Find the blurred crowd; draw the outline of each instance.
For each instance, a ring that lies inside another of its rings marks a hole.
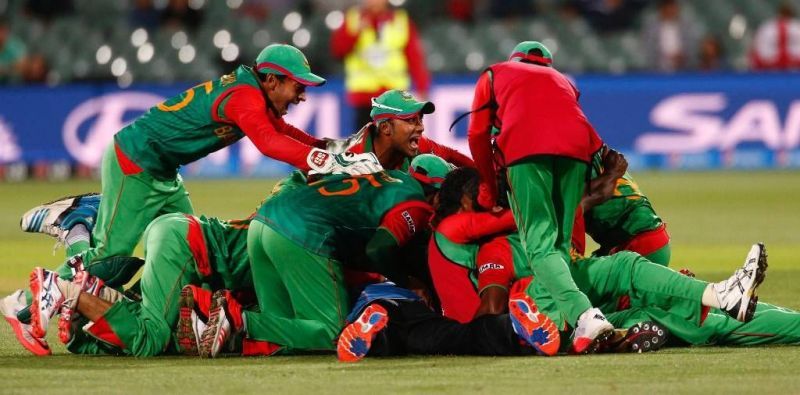
[[[576,52],[591,52],[592,42],[616,35],[635,36],[638,42],[630,44],[637,61],[618,72],[638,71],[666,73],[690,71],[800,70],[800,20],[796,16],[797,0],[737,0],[726,3],[735,10],[717,25],[699,22],[698,13],[714,13],[714,4],[724,4],[718,1],[652,0],[292,0],[103,0],[125,13],[122,20],[100,21],[103,15],[90,16],[104,27],[98,31],[102,41],[113,35],[118,26],[131,31],[141,28],[152,37],[167,32],[184,32],[191,38],[206,26],[220,23],[218,13],[212,15],[211,8],[223,3],[233,17],[228,21],[256,26],[292,25],[289,15],[298,15],[301,20],[323,20],[328,29],[314,33],[314,41],[325,43],[303,49],[315,65],[340,60],[337,66],[323,65],[322,70],[334,74],[347,74],[348,53],[356,46],[358,32],[344,33],[348,9],[359,10],[362,21],[380,35],[392,21],[392,10],[407,9],[409,39],[403,55],[409,57],[407,72],[424,95],[430,80],[429,72],[472,73],[489,61],[490,54],[465,53],[466,59],[455,68],[440,67],[452,51],[426,57],[439,37],[438,25],[453,25],[465,32],[478,32],[487,24],[525,31],[529,34],[555,31],[523,25],[545,19],[556,29],[573,29],[579,36],[589,37]],[[99,74],[83,63],[53,77],[56,62],[66,63],[63,51],[36,44],[36,39],[64,18],[72,18],[94,5],[92,0],[0,0],[0,84],[58,82],[113,79],[120,76],[107,70]],[[246,56],[258,50],[255,35],[252,43],[242,43],[235,53],[224,53],[208,65],[223,70],[239,62],[249,62]],[[558,43],[551,40],[557,67],[569,72],[613,72],[615,68],[569,63],[559,64]],[[732,53],[731,42],[741,42],[745,52],[738,63]],[[475,46],[456,37],[448,43],[453,46]],[[308,43],[307,33],[298,37],[295,30],[294,45]],[[549,37],[511,37],[513,42],[526,39],[547,41]],[[746,9],[764,17],[756,21],[747,19]],[[368,106],[360,98],[352,96],[352,104]],[[276,40],[278,36],[265,35],[261,41]],[[158,81],[157,75],[141,79]],[[27,25],[33,23],[40,27],[34,29]]]

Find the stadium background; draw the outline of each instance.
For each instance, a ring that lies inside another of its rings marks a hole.
[[[585,7],[604,1],[519,0],[431,1],[392,1],[410,12],[421,33],[434,82],[428,98],[436,102],[438,112],[425,119],[426,135],[466,152],[464,121],[451,133],[448,125],[471,104],[471,87],[480,69],[505,57],[517,41],[537,38],[553,49],[556,67],[570,75],[582,92],[581,102],[592,123],[610,144],[624,151],[638,182],[668,224],[673,239],[675,267],[689,266],[701,277],[715,281],[726,277],[753,241],[765,240],[770,252],[770,272],[761,294],[762,300],[800,309],[800,264],[797,260],[800,183],[800,77],[794,70],[762,71],[750,67],[749,53],[757,27],[774,16],[779,0],[678,0],[681,13],[691,20],[697,41],[683,68],[668,71],[648,59],[642,33],[659,8],[657,1],[620,1],[631,10],[604,21]],[[19,215],[31,206],[61,196],[100,189],[94,168],[104,147],[119,128],[158,101],[233,69],[240,62],[249,63],[265,44],[284,41],[302,47],[314,69],[330,80],[323,88],[309,88],[309,100],[289,113],[288,121],[319,136],[344,137],[356,128],[343,95],[342,66],[329,54],[328,39],[351,1],[227,0],[191,0],[184,3],[194,11],[184,27],[138,28],[135,1],[117,0],[28,1],[0,0],[0,12],[15,37],[25,44],[31,60],[26,74],[3,79],[0,83],[0,292],[4,295],[25,284],[32,265],[52,266],[61,261],[60,251],[53,253],[51,238],[19,232]],[[710,392],[793,393],[800,387],[800,353],[793,347],[671,349],[647,356],[597,356],[589,358],[414,358],[370,360],[355,366],[343,366],[330,356],[204,361],[168,358],[149,360],[71,357],[52,339],[56,357],[32,359],[16,343],[9,329],[0,331],[0,368],[4,373],[0,393],[45,392],[73,393],[240,392],[269,389],[285,392],[532,392]],[[197,211],[227,218],[246,217],[287,167],[262,157],[246,140],[182,170]],[[700,42],[713,35],[724,49],[715,62],[701,62]],[[30,11],[36,4],[69,5],[66,10]],[[159,15],[168,1],[155,0],[150,15]],[[42,376],[65,378],[55,387]],[[797,11],[800,1],[789,1]]]

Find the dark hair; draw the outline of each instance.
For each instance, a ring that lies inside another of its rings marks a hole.
[[[480,177],[476,169],[469,167],[462,167],[450,171],[443,182],[439,194],[439,200],[436,209],[436,219],[440,220],[457,212],[460,208],[462,196],[466,194],[473,202],[474,207],[479,208],[477,200]]]

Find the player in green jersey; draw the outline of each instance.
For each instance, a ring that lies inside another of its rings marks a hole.
[[[753,344],[797,344],[800,340],[800,313],[763,303],[758,303],[755,289],[763,278],[766,267],[766,253],[763,245],[753,245],[743,267],[726,281],[711,284],[689,278],[653,263],[636,253],[622,252],[606,257],[576,259],[569,267],[578,287],[597,305],[616,300],[622,294],[631,296],[631,309],[620,312],[609,311],[609,319],[618,327],[624,328],[646,321],[654,321],[669,330],[677,339],[692,344],[748,345]],[[495,233],[501,232],[495,239],[480,233],[480,238],[464,239],[474,232],[463,231],[465,223],[484,224],[487,228],[493,226],[486,213],[472,212],[470,204],[458,208],[458,202],[450,204],[456,210],[437,207],[437,212],[461,212],[441,222],[435,233],[436,250],[448,257],[450,263],[464,267],[463,278],[474,285],[455,293],[452,288],[435,286],[444,307],[462,303],[463,299],[477,296],[479,302],[470,307],[471,312],[465,320],[461,317],[453,317],[463,322],[482,314],[503,312],[515,281],[531,276],[517,235],[504,236],[502,232],[508,232],[514,223],[495,226]],[[556,309],[551,296],[534,278],[528,287],[516,283],[517,289],[525,289],[541,310],[564,329],[566,317]],[[448,194],[451,188],[463,192],[465,201],[474,204],[478,188],[468,191],[446,180],[441,194]],[[435,283],[444,280],[432,270]],[[465,171],[454,171],[452,178]],[[462,218],[479,215],[479,219]]]
[[[612,198],[584,211],[585,230],[601,247],[593,254],[599,256],[606,255],[625,250],[637,252],[652,262],[668,266],[671,253],[670,240],[666,229],[666,225],[656,213],[647,197],[641,190],[629,172],[625,172],[617,181]],[[596,178],[605,171],[601,151],[593,156],[591,164],[592,179]]]
[[[89,275],[86,282],[66,281],[54,273],[37,267],[32,274],[32,289],[36,300],[47,301],[45,313],[32,316],[32,328],[46,328],[50,317],[59,310],[62,304],[70,305],[65,311],[75,311],[81,314],[86,320],[59,320],[59,338],[67,345],[69,350],[78,353],[119,353],[140,356],[150,356],[182,350],[189,353],[197,351],[196,343],[182,343],[180,350],[171,337],[179,317],[179,300],[189,298],[201,305],[203,291],[196,287],[184,287],[191,284],[197,286],[205,284],[212,289],[232,289],[241,290],[253,287],[246,247],[247,231],[251,220],[227,221],[178,213],[160,216],[149,225],[145,234],[145,263],[140,285],[141,301],[135,301],[123,297],[118,293],[101,285],[103,281]],[[205,316],[211,301],[211,292],[205,291]],[[44,338],[45,332],[37,332],[33,335]],[[191,328],[178,328],[185,331]]]
[[[433,209],[426,203],[421,185],[406,173],[391,170],[363,176],[331,175],[306,185],[287,185],[260,207],[249,230],[248,245],[255,290],[260,309],[243,311],[236,301],[222,293],[216,294],[206,330],[201,341],[201,355],[214,357],[218,353],[231,333],[246,331],[248,338],[271,343],[287,349],[314,350],[333,350],[335,337],[344,324],[349,305],[343,282],[342,266],[378,273],[401,284],[406,281],[403,264],[398,261],[402,247],[426,228]]]

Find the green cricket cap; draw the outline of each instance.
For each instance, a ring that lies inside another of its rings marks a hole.
[[[524,41],[516,45],[512,51],[509,60],[514,61],[521,61],[525,60],[537,64],[549,67],[552,67],[553,57],[549,49],[541,43],[537,41]]]
[[[259,54],[256,59],[256,71],[263,74],[270,74],[284,75],[302,84],[308,86],[318,86],[323,85],[327,80],[311,72],[308,60],[300,50],[293,46],[285,44],[273,44],[264,48]]]
[[[440,189],[443,181],[448,173],[456,167],[440,157],[432,154],[419,154],[410,163],[408,173],[414,178],[421,183],[432,187],[436,189]]]
[[[370,116],[375,121],[390,118],[409,118],[419,113],[428,114],[435,112],[435,107],[433,103],[428,101],[422,102],[416,100],[411,94],[406,91],[396,90],[390,90],[385,92],[376,98],[372,98]]]

